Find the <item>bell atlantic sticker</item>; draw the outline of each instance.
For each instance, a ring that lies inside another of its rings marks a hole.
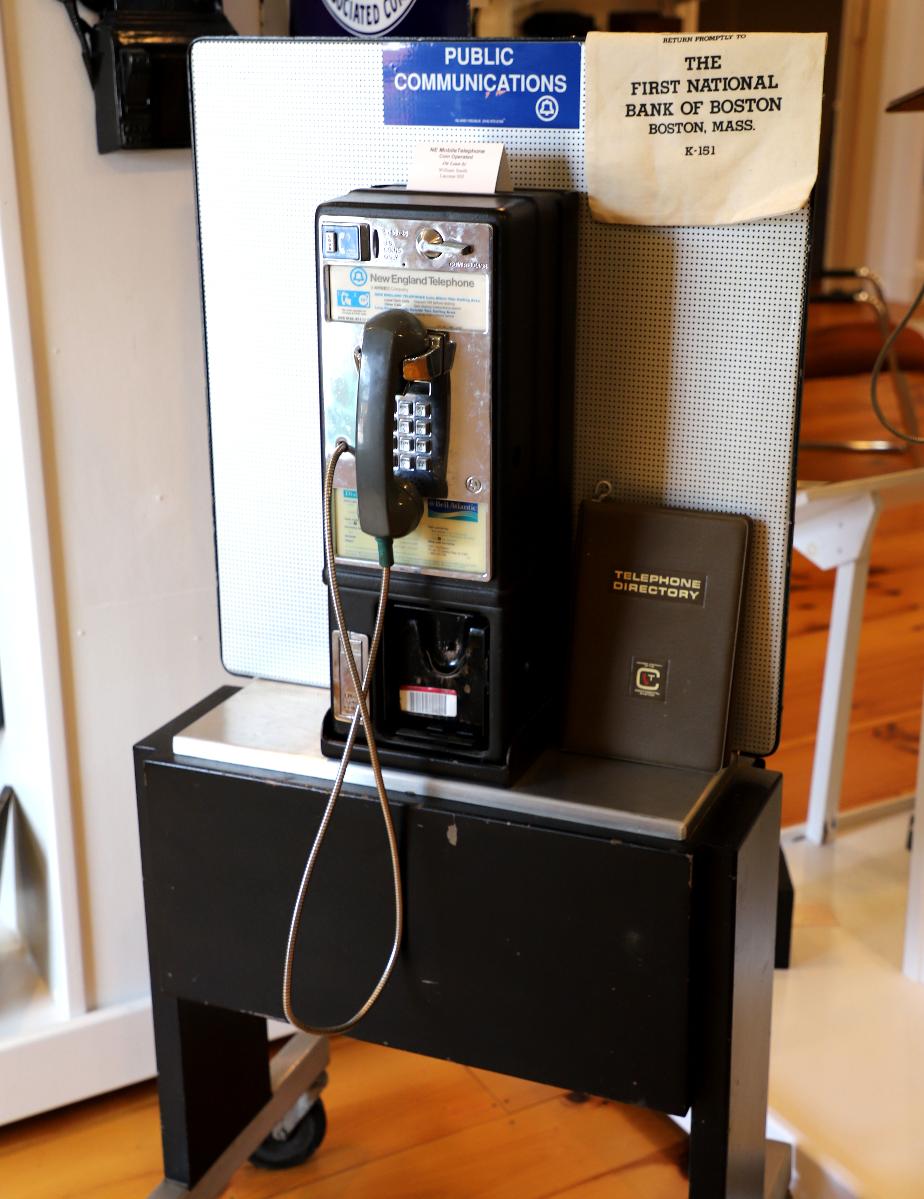
[[[582,50],[579,43],[477,41],[473,42],[418,42],[382,48],[384,117],[385,125],[542,128],[579,128]]]
[[[440,570],[461,575],[485,577],[487,570],[487,532],[489,525],[487,505],[470,501],[431,498],[427,500],[424,516],[412,534],[394,541],[395,566]],[[350,561],[377,561],[377,551],[374,539],[363,532],[359,524],[357,492],[352,488],[338,488],[335,492],[335,511],[334,530],[337,557]]]
[[[345,29],[357,37],[373,37],[385,35],[396,27],[408,14],[417,0],[374,0],[374,2],[362,2],[362,0],[322,0],[324,7],[334,19]]]

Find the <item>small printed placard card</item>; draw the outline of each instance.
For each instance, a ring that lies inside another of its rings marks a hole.
[[[590,33],[586,45],[586,178],[591,209],[595,219],[613,223],[656,225],[698,225],[727,224],[774,216],[800,208],[807,200],[817,173],[826,34],[785,33],[612,34]]]
[[[512,190],[511,174],[504,144],[497,143],[458,145],[434,145],[430,143],[418,143],[415,147],[409,168],[407,185],[410,190],[475,194],[487,194]]]

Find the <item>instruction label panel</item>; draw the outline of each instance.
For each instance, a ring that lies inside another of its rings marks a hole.
[[[433,271],[342,265],[328,266],[329,315],[331,320],[364,323],[372,314],[399,308],[425,318],[424,323],[438,325],[441,329],[483,332],[488,326],[488,277],[474,272]]]
[[[395,565],[445,571],[482,577],[487,573],[487,534],[488,522],[487,505],[469,501],[429,499],[421,523],[413,533],[394,541]],[[359,525],[355,488],[335,490],[335,536],[337,557],[357,561],[378,562],[375,540],[363,532]]]

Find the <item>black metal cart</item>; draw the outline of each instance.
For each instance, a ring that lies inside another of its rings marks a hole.
[[[585,801],[579,823],[525,810],[512,799],[509,810],[395,792],[391,802],[401,848],[407,915],[404,945],[390,984],[353,1035],[366,1040],[677,1114],[691,1110],[689,1176],[692,1199],[783,1199],[789,1180],[789,1147],[765,1142],[781,784],[778,773],[740,764],[728,770],[678,838],[613,828],[619,795],[601,793],[601,818],[596,824]],[[317,1105],[327,1059],[326,1041],[299,1036],[269,1066],[265,1017],[281,1015],[280,980],[292,899],[328,793],[326,781],[176,757],[173,735],[235,693],[225,687],[136,746],[137,785],[166,1177],[156,1199],[214,1198],[274,1128],[280,1142],[297,1126],[304,1143],[323,1135],[323,1112]],[[388,862],[374,793],[353,788],[338,810],[306,911],[294,987],[295,1004],[314,1022],[334,1021],[371,987],[391,937]]]

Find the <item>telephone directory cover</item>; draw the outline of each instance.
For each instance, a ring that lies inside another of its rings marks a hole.
[[[607,500],[584,502],[581,513],[569,696],[564,743],[566,750],[671,766],[716,770],[724,764],[726,733],[750,525],[747,517],[632,505]]]

